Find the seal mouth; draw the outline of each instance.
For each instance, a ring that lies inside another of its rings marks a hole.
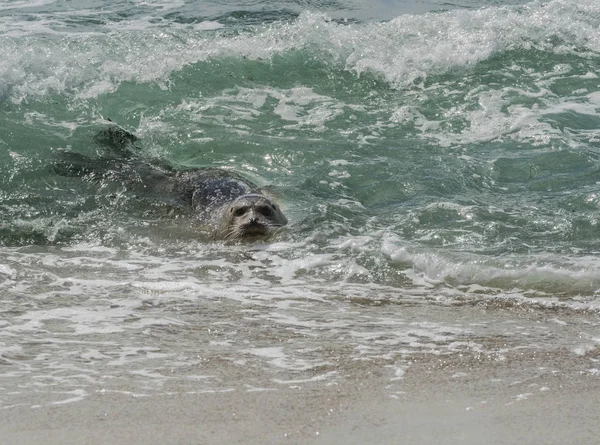
[[[269,231],[268,227],[262,224],[258,223],[249,223],[241,227],[241,237],[264,236],[268,235]]]

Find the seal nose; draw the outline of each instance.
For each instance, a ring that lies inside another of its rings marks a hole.
[[[249,220],[249,224],[253,225],[258,224],[258,220],[259,220],[256,210],[253,208],[252,208]]]

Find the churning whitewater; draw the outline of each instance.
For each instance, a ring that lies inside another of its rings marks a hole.
[[[336,383],[347,370],[368,362],[395,383],[419,356],[492,355],[501,359],[522,349],[561,350],[578,357],[599,349],[598,312],[600,308],[600,77],[600,6],[594,1],[423,2],[398,6],[309,2],[264,3],[243,7],[197,1],[165,2],[87,1],[72,5],[42,0],[35,2],[8,1],[0,5],[0,358],[3,367],[1,409],[25,403],[25,394],[37,393],[37,405],[76,402],[97,391],[128,391],[135,394],[168,393],[179,381],[196,382],[198,392],[271,387],[302,381]],[[289,222],[275,237],[248,243],[223,242],[204,235],[197,219],[173,202],[142,193],[120,176],[107,174],[95,182],[57,174],[52,167],[66,151],[91,160],[106,154],[94,138],[108,118],[143,142],[136,154],[149,165],[167,165],[177,170],[218,168],[270,192]],[[580,314],[581,324],[564,323],[563,314]],[[589,369],[598,369],[591,354]]]

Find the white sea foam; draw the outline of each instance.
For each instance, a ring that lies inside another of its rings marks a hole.
[[[196,392],[231,390],[229,381],[223,381],[223,367],[263,373],[268,368],[268,380],[280,384],[303,384],[341,379],[337,365],[347,370],[359,362],[380,363],[392,383],[401,379],[412,358],[424,355],[444,356],[454,354],[499,355],[511,353],[510,341],[502,351],[486,345],[485,338],[501,335],[504,343],[518,335],[536,348],[556,348],[565,343],[574,354],[583,355],[599,341],[591,330],[586,339],[580,336],[591,326],[583,327],[567,317],[564,323],[542,324],[522,319],[516,324],[513,313],[477,313],[477,317],[468,316],[462,307],[459,318],[451,306],[462,298],[484,301],[503,298],[521,304],[557,304],[556,298],[533,297],[486,287],[490,268],[479,260],[482,272],[474,275],[469,264],[452,263],[450,258],[437,260],[441,267],[434,277],[439,281],[463,277],[462,290],[439,287],[434,291],[418,282],[431,255],[400,247],[399,240],[380,234],[332,241],[331,253],[307,252],[289,257],[289,250],[266,244],[248,248],[242,246],[198,245],[187,251],[185,245],[170,255],[156,247],[120,251],[90,248],[89,244],[74,245],[63,251],[25,253],[14,250],[8,259],[19,283],[0,283],[0,310],[25,298],[28,306],[21,314],[1,313],[7,322],[0,331],[0,360],[12,367],[14,372],[2,374],[4,379],[20,379],[20,391],[1,403],[8,403],[30,389],[61,388],[41,400],[40,404],[76,402],[100,387],[112,392],[124,372],[138,383],[136,393],[168,392],[169,383],[185,379],[194,382]],[[357,255],[376,255],[378,244],[392,261],[406,261],[415,272],[413,284],[405,288],[385,286],[372,282],[355,283],[349,270]],[[564,308],[594,310],[589,298],[562,304]],[[264,379],[247,376],[241,384],[264,388]],[[62,388],[76,383],[82,392],[69,396]],[[560,343],[547,332],[561,333]],[[469,280],[482,284],[465,288]],[[548,272],[556,282],[556,269]],[[563,334],[577,330],[577,336]]]
[[[123,81],[164,83],[171,73],[191,64],[211,58],[234,56],[257,60],[300,49],[305,49],[328,58],[360,76],[364,72],[377,73],[392,85],[402,88],[430,75],[471,66],[497,52],[519,47],[536,47],[565,52],[574,47],[584,47],[591,51],[600,51],[600,39],[595,31],[598,24],[584,17],[598,17],[598,5],[588,2],[575,4],[562,0],[556,0],[542,4],[536,2],[520,7],[493,7],[476,10],[463,10],[417,15],[404,15],[385,23],[339,24],[320,14],[304,13],[291,24],[277,24],[233,37],[205,35],[198,30],[219,28],[217,23],[200,24],[190,30],[184,27],[167,32],[144,25],[140,33],[123,28],[110,35],[96,33],[68,35],[59,40],[38,37],[49,32],[56,33],[43,19],[29,22],[36,27],[20,38],[5,29],[1,33],[8,38],[1,54],[4,64],[0,73],[15,89],[13,97],[44,95],[54,91],[62,93],[74,90],[81,99],[88,99],[113,90]],[[291,117],[297,115],[292,105],[282,101],[281,115]],[[553,47],[547,42],[557,36],[565,39],[565,45]],[[160,2],[159,8],[167,7]]]
[[[189,119],[204,123],[216,120],[221,124],[226,124],[233,128],[243,128],[249,122],[258,120],[265,114],[270,113],[272,108],[266,108],[267,101],[276,103],[272,112],[283,120],[281,127],[288,130],[297,130],[308,129],[318,132],[324,131],[328,124],[347,110],[355,110],[360,107],[344,102],[331,97],[315,93],[312,88],[302,87],[286,89],[264,88],[258,86],[254,88],[238,88],[224,90],[220,96],[204,98],[188,98],[171,110],[166,110],[165,113],[174,114],[185,113]]]
[[[192,380],[196,393],[232,390],[231,386],[265,388],[265,373],[270,382],[295,385],[325,381],[334,383],[367,363],[394,381],[400,379],[414,357],[468,355],[502,360],[521,348],[566,352],[583,360],[598,348],[596,328],[584,315],[600,311],[600,265],[595,255],[509,252],[492,256],[472,248],[478,233],[463,231],[463,245],[441,246],[434,230],[418,230],[419,216],[439,213],[462,222],[476,221],[479,205],[454,202],[450,194],[398,216],[390,227],[350,190],[360,163],[342,149],[331,155],[305,160],[329,195],[318,201],[319,226],[295,227],[280,241],[247,245],[175,241],[160,234],[132,235],[116,221],[114,229],[125,240],[105,247],[101,239],[63,245],[3,248],[0,253],[0,363],[10,368],[1,378],[19,385],[17,392],[45,388],[52,394],[38,403],[75,401],[105,386],[110,393],[128,376],[139,394],[168,393],[168,385]],[[582,89],[571,98],[550,93],[560,81],[594,81],[594,74],[575,74],[567,63],[537,74],[514,67],[514,77],[528,74],[534,87],[477,87],[456,91],[442,82],[426,86],[425,78],[467,70],[499,52],[528,47],[563,54],[598,51],[594,2],[554,1],[515,8],[490,8],[400,17],[385,23],[339,24],[320,14],[306,13],[295,20],[233,33],[211,33],[219,24],[175,25],[170,29],[142,18],[86,32],[65,31],[46,18],[6,29],[0,77],[6,82],[4,100],[21,106],[56,95],[64,98],[69,112],[76,112],[128,82],[133,89],[147,82],[168,90],[176,72],[198,62],[229,59],[277,65],[278,57],[298,53],[329,68],[331,77],[354,74],[353,80],[374,77],[394,99],[355,104],[351,95],[342,99],[311,86],[285,86],[227,87],[205,98],[203,91],[188,92],[185,99],[161,103],[156,112],[139,117],[142,137],[174,132],[168,117],[181,113],[179,121],[222,125],[248,135],[256,135],[254,124],[270,117],[282,121],[264,131],[283,143],[296,139],[272,133],[307,131],[316,140],[343,116],[354,124],[344,134],[362,147],[385,139],[384,130],[405,125],[442,144],[432,144],[436,156],[450,145],[478,144],[503,137],[536,143],[545,137],[563,137],[561,130],[547,121],[553,114],[570,112],[597,118],[598,94]],[[37,218],[14,218],[2,229],[42,232],[51,244],[70,221],[43,217]],[[36,111],[24,113],[25,124],[70,133],[78,126]],[[449,96],[463,94],[453,106],[434,116],[421,104],[442,91]],[[460,151],[456,158],[468,165],[479,162],[476,153]],[[405,220],[418,228],[408,241],[401,236]],[[91,386],[77,393],[51,392],[67,385]],[[306,177],[293,177],[295,165],[290,162],[289,175],[303,188]],[[8,159],[27,163],[27,157],[13,150]],[[361,114],[371,122],[365,125],[351,120],[353,113]],[[201,130],[189,131],[196,140],[211,140]],[[387,155],[374,152],[375,165],[383,165]],[[596,189],[586,194],[589,206],[598,200]],[[508,311],[479,310],[486,305],[512,308]],[[297,220],[307,217],[307,208],[298,205]],[[356,212],[362,220],[349,220],[343,212]],[[163,1],[150,5],[160,10],[171,7]],[[457,120],[457,130],[443,125]],[[240,382],[230,376],[247,376]]]
[[[77,402],[82,400],[89,394],[85,390],[81,389],[76,389],[71,391],[64,393],[68,398],[52,402],[51,405],[62,405]]]
[[[438,284],[449,281],[456,285],[475,285],[490,286],[490,291],[495,288],[528,290],[535,289],[541,292],[539,296],[568,293],[573,296],[580,294],[594,295],[600,292],[600,262],[594,257],[576,257],[559,259],[552,255],[536,255],[499,258],[482,256],[471,253],[458,252],[454,254],[444,251],[427,250],[398,245],[395,241],[387,239],[382,243],[382,253],[392,260],[401,264],[409,265],[414,273],[413,279],[422,279],[426,283]],[[593,297],[591,304],[595,307],[598,302]]]

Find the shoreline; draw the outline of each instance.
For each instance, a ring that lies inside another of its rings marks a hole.
[[[194,394],[192,385],[187,383],[177,391],[146,397],[136,397],[114,392],[98,392],[73,403],[32,408],[35,403],[0,410],[0,434],[5,445],[85,443],[90,444],[243,444],[310,443],[319,444],[395,444],[399,443],[426,444],[438,443],[463,445],[484,443],[496,445],[523,443],[530,445],[573,444],[593,443],[600,434],[600,425],[597,421],[600,403],[600,374],[589,366],[589,358],[554,353],[536,354],[530,351],[521,356],[501,361],[451,357],[430,357],[413,364],[401,379],[384,378],[375,367],[359,367],[340,384],[317,382],[290,385],[277,390],[237,390]]]

